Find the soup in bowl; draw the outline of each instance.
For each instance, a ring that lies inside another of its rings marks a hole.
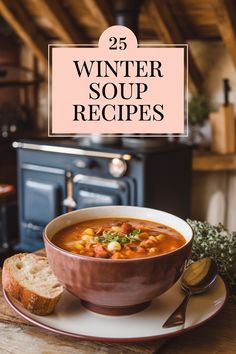
[[[111,259],[128,259],[148,257],[167,253],[180,247],[186,242],[183,236],[175,230],[167,226],[151,221],[129,218],[102,218],[98,219],[80,222],[61,230],[54,235],[52,242],[59,247],[73,253],[91,257]]]
[[[146,208],[127,206],[109,206],[84,209],[79,210],[62,215],[51,221],[44,230],[44,240],[48,259],[54,273],[67,290],[79,298],[84,306],[93,311],[105,314],[118,315],[130,314],[144,309],[154,297],[158,296],[169,289],[180,277],[190,254],[193,236],[192,228],[183,220],[169,213]]]

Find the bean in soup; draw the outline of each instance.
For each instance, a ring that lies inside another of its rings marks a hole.
[[[119,218],[106,218],[102,219],[96,219],[78,223],[64,229],[55,234],[52,240],[53,243],[61,248],[70,252],[86,256],[101,258],[120,259],[140,258],[154,256],[166,253],[174,250],[182,246],[186,242],[183,236],[175,230],[167,226],[150,221],[137,219]]]

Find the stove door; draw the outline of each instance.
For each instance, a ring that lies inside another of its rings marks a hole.
[[[44,226],[51,220],[62,213],[61,199],[65,192],[65,186],[66,172],[62,169],[53,168],[44,166],[28,164],[24,164],[22,170],[22,194],[23,204],[21,210],[22,216],[22,220],[27,223],[31,223],[38,226]]]
[[[42,238],[43,229],[48,222],[63,212],[63,207],[61,201],[65,196],[66,186],[66,171],[62,169],[26,163],[22,165],[21,169],[20,180],[20,242],[19,248],[28,251],[34,251],[35,249],[43,247],[43,236]]]
[[[75,176],[73,180],[75,184],[74,196],[77,203],[77,208],[82,208],[99,206],[118,205],[128,205],[132,204],[132,195],[130,185],[130,181],[105,178],[95,176],[91,176],[79,174]]]

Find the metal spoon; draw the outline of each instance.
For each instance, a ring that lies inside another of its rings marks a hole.
[[[204,292],[215,282],[217,274],[217,267],[214,261],[210,258],[203,258],[191,264],[184,272],[181,279],[181,287],[186,293],[186,295],[181,303],[178,308],[174,311],[163,325],[162,328],[168,328],[184,324],[187,305],[189,300],[192,295],[199,294]]]

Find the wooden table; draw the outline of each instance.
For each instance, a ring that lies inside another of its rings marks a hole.
[[[228,302],[220,314],[209,322],[189,333],[171,339],[147,343],[129,344],[103,343],[74,339],[65,336],[54,334],[30,324],[14,313],[6,303],[3,297],[2,291],[0,289],[0,353],[13,354],[91,354],[101,354],[105,353],[118,354],[148,354],[152,353],[171,354],[236,354],[236,303]]]

